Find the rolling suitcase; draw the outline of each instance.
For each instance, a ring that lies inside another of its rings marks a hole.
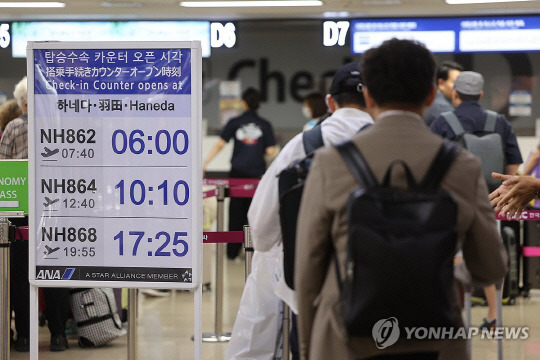
[[[514,305],[520,293],[519,282],[519,255],[520,257],[519,245],[516,234],[515,229],[509,226],[503,226],[501,232],[501,236],[507,252],[509,261],[507,274],[505,278],[502,290],[502,305]],[[473,305],[486,305],[483,289],[482,287],[475,288],[471,298]]]

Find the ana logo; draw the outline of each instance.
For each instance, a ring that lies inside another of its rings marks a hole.
[[[47,280],[70,280],[75,271],[75,268],[66,268],[63,274],[61,276],[60,274],[60,270],[39,270],[36,279]]]
[[[382,319],[376,322],[373,327],[372,331],[372,335],[375,341],[377,348],[383,349],[392,345],[396,343],[399,337],[400,332],[397,318],[391,317],[387,319]]]
[[[62,276],[62,280],[70,280],[75,271],[75,268],[66,268],[63,275]]]
[[[51,280],[60,280],[60,271],[58,270],[39,270],[38,275],[37,273],[36,279]]]

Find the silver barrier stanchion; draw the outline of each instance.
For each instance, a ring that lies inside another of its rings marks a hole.
[[[245,276],[246,280],[247,278],[251,272],[252,262],[253,253],[254,251],[252,243],[251,236],[250,228],[248,225],[244,225],[243,231],[244,233],[244,239],[245,261]]]
[[[284,302],[283,303],[283,334],[282,359],[285,360],[289,360],[290,348],[289,338],[290,330],[290,309],[288,305]]]
[[[138,289],[128,289],[128,360],[137,360],[137,334],[138,312]]]
[[[232,333],[223,333],[222,324],[223,302],[223,278],[224,252],[225,244],[221,243],[217,243],[216,254],[216,270],[215,303],[215,333],[203,333],[202,338],[202,342],[229,342]],[[224,211],[225,189],[225,185],[217,185],[217,231],[219,232],[224,231]]]
[[[9,360],[10,356],[10,323],[11,323],[9,294],[10,294],[9,284],[10,270],[9,234],[9,221],[5,217],[0,217],[0,250],[1,254],[0,281],[0,327],[0,338],[1,360]]]

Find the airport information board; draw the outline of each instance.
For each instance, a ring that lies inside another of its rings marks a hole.
[[[192,288],[201,282],[199,273],[202,237],[201,153],[200,134],[201,118],[201,54],[200,41],[187,42],[114,42],[78,43],[30,42],[28,50],[29,76],[29,166],[31,211],[30,224],[31,256],[31,283],[37,285],[78,287],[82,286]]]
[[[505,52],[523,52],[540,51],[540,16],[509,16],[507,17],[426,18],[407,18],[356,20],[351,21],[351,49],[353,54],[360,54],[372,47],[378,46],[384,41],[392,38],[416,40],[425,44],[427,48],[436,53]]]

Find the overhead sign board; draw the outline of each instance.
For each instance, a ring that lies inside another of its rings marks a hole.
[[[72,287],[85,286],[192,288],[200,283],[200,262],[202,229],[201,162],[200,128],[201,124],[201,54],[200,41],[188,42],[140,42],[59,43],[29,42],[29,153],[31,213],[30,225],[31,255],[31,283],[39,286],[54,283]]]
[[[392,38],[416,40],[425,44],[428,49],[435,53],[500,52],[523,52],[540,51],[540,16],[510,16],[508,17],[480,17],[416,18],[404,18],[357,20],[351,21],[351,49],[353,54],[361,54],[370,48],[378,46],[384,41]]]

